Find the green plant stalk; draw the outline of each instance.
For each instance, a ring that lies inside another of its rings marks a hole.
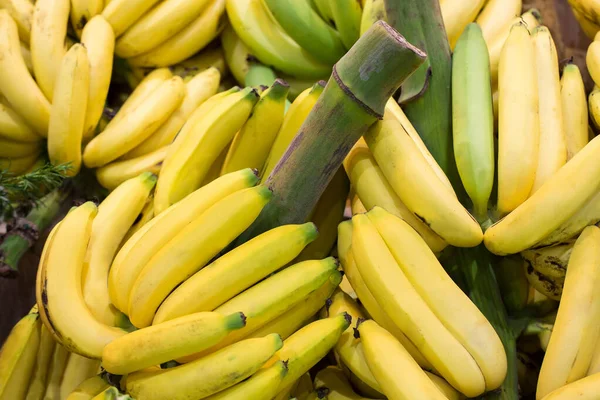
[[[319,99],[292,142],[266,182],[274,194],[272,199],[249,229],[241,235],[236,244],[240,244],[263,232],[280,225],[306,221],[319,198],[349,151],[370,125],[382,117],[386,102],[399,86],[423,61],[427,55],[413,46],[385,22],[380,21],[358,40],[349,52],[334,66],[333,73]]]

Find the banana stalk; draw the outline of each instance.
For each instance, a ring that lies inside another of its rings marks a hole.
[[[413,46],[385,22],[380,21],[371,28],[334,67],[333,74],[319,99],[280,161],[267,179],[266,184],[273,189],[274,197],[255,222],[238,240],[238,245],[275,226],[306,221],[319,198],[351,148],[369,126],[382,117],[386,103],[390,96],[407,77],[424,62],[425,53]]]

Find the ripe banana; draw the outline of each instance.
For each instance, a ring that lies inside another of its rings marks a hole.
[[[600,82],[600,41],[594,40],[589,46],[587,50],[586,57],[586,63],[588,71],[594,82],[597,86]]]
[[[190,277],[172,292],[159,307],[153,322],[155,324],[200,311],[211,311],[292,261],[308,243],[313,242],[319,233],[313,223],[307,223],[302,225],[285,225],[266,232],[230,251]]]
[[[152,373],[136,372],[128,376],[126,384],[127,392],[135,398],[151,400],[167,399],[180,400],[192,398],[204,398],[233,386],[256,372],[284,344],[281,339],[276,333],[262,338],[244,340],[227,347],[222,350],[190,363]],[[175,382],[177,390],[172,390]]]
[[[564,67],[561,79],[561,97],[563,113],[564,129],[566,138],[567,160],[569,160],[588,143],[588,127],[587,100],[585,90],[581,73],[577,65],[573,63],[569,63]]]
[[[353,187],[351,187],[350,199],[351,205],[350,203],[352,215],[355,215],[361,213],[366,213],[367,211],[366,207],[364,205],[361,201],[358,195],[359,194],[353,194]]]
[[[270,65],[285,73],[302,78],[308,78],[319,79],[329,76],[331,72],[331,65],[322,63],[309,54],[284,31],[274,18],[262,0],[227,0],[226,7],[228,16],[232,26],[243,42],[247,45],[260,61],[267,65]]]
[[[116,37],[120,36],[132,25],[158,2],[158,0],[105,0],[106,2],[105,7],[102,12],[103,17],[109,22],[112,27]]]
[[[250,54],[250,50],[241,40],[237,35],[231,25],[227,24],[220,36],[222,46],[226,61],[231,73],[240,86],[245,84],[245,78],[249,68],[248,61],[248,57]]]
[[[60,399],[60,385],[64,371],[71,353],[63,346],[57,343],[55,346],[51,362],[48,373],[48,380],[44,395],[44,400],[56,400]]]
[[[201,106],[190,117],[182,128],[169,150],[163,164],[155,195],[155,208],[157,215],[172,204],[180,200],[199,187],[211,166],[230,141],[247,120],[258,98],[258,94],[253,88],[248,88],[219,98],[215,105],[212,101],[205,107]]]
[[[165,41],[157,47],[147,52],[136,57],[133,57],[128,60],[131,65],[143,67],[161,67],[173,65],[191,57],[206,46],[219,35],[224,27],[223,18],[226,0],[211,0],[210,4],[195,20],[182,30]]]
[[[273,195],[270,190],[263,185],[234,193],[219,201],[201,214],[169,240],[167,244],[158,250],[141,271],[131,290],[129,297],[128,314],[132,323],[139,328],[150,325],[159,306],[174,288],[200,269],[232,241],[250,226]]]
[[[574,242],[570,242],[570,243],[526,250],[520,253],[523,259],[537,271],[546,276],[551,278],[562,279],[564,280],[566,273],[568,263],[574,246]]]
[[[81,149],[90,83],[90,66],[86,48],[80,44],[75,44],[64,56],[60,67],[57,73],[48,131],[48,151],[50,162],[57,165],[69,163],[70,167],[67,173],[68,177],[78,175],[81,165]]]
[[[448,400],[463,400],[466,398],[462,394],[455,389],[447,382],[442,378],[432,373],[425,370],[426,374],[441,392],[446,396]]]
[[[385,21],[387,17],[386,13],[385,4],[385,0],[365,0],[363,7],[363,11],[361,19],[360,32],[361,36],[374,24],[379,20],[383,20]]]
[[[50,110],[50,104],[29,72],[21,54],[17,25],[6,10],[0,10],[0,53],[4,56],[0,57],[0,90],[12,108],[42,137],[47,137]]]
[[[66,399],[82,382],[98,373],[100,365],[100,361],[83,357],[77,354],[72,353],[69,358],[62,376],[59,392],[60,394],[60,399]]]
[[[122,240],[117,251],[118,252],[121,248],[131,237],[151,220],[154,218],[154,206],[153,195],[151,194],[148,198],[142,210],[135,220],[134,224],[130,228],[125,235]],[[110,278],[110,272],[109,275]]]
[[[324,88],[325,84],[322,80],[313,85],[311,89],[307,89],[296,98],[285,114],[282,124],[271,148],[261,175],[264,180],[269,176],[281,158],[285,153],[289,145],[292,141],[306,118],[316,103]]]
[[[113,190],[124,182],[142,173],[147,172],[159,175],[164,160],[168,151],[169,145],[144,155],[122,161],[115,161],[96,169],[96,176],[100,184],[109,190]]]
[[[550,340],[542,365],[538,382],[536,398],[540,399],[555,390],[565,385],[585,377],[591,362],[600,329],[600,300],[598,288],[600,284],[600,227],[590,226],[584,230],[576,242],[570,258],[564,285],[563,294]]]
[[[226,175],[208,185],[197,190],[159,215],[157,215],[152,219],[130,238],[121,248],[115,258],[110,269],[108,283],[111,301],[120,311],[128,312],[129,295],[136,279],[142,270],[156,252],[164,246],[178,233],[199,215],[225,197],[240,190],[254,186],[259,180],[252,170],[247,169]]]
[[[180,77],[176,76],[161,84],[158,88],[150,93],[139,107],[130,111],[120,120],[110,125],[102,132],[88,143],[83,154],[84,163],[89,167],[99,167],[104,165],[126,153],[141,143],[160,127],[180,105],[185,95],[185,85]]]
[[[15,158],[0,158],[0,169],[5,170],[16,176],[26,173],[36,166],[39,155],[38,153],[31,154],[33,155],[23,157]]]
[[[295,398],[302,399],[307,398],[314,388],[312,380],[309,371],[300,377],[292,386],[292,389],[290,393],[290,397]]]
[[[116,338],[126,334],[122,330],[104,325],[96,320],[85,303],[82,293],[82,273],[86,250],[90,238],[93,220],[97,213],[97,208],[93,203],[87,202],[70,212],[62,221],[47,251],[47,259],[39,264],[42,269],[40,278],[36,285],[41,286],[41,301],[38,306],[45,309],[45,313],[49,323],[48,328],[54,330],[64,345],[70,350],[84,356],[99,359],[104,346]]]
[[[16,112],[13,109],[9,104],[4,102],[0,98],[0,139],[22,142],[35,142],[41,139],[20,115]]]
[[[595,20],[590,19],[579,10],[577,8],[571,7],[574,15],[581,28],[589,39],[593,40],[597,32],[600,31],[600,27]],[[573,3],[577,4],[574,2],[570,2]]]
[[[90,66],[90,83],[84,129],[84,137],[87,142],[92,137],[102,115],[108,92],[112,73],[115,36],[112,27],[102,15],[97,15],[89,20],[83,28],[81,36],[81,42],[86,48]],[[95,0],[96,3],[102,1],[100,0]]]
[[[222,77],[228,77],[229,71],[229,67],[226,62],[223,47],[212,47],[203,50],[193,56],[182,61],[170,67],[174,74],[182,77],[187,82],[198,74],[212,67],[217,69]],[[143,72],[146,69],[140,68]],[[135,67],[131,67],[134,69],[139,69]]]
[[[71,0],[71,11],[70,15],[71,23],[77,34],[77,36],[81,37],[82,31],[89,21],[90,22],[93,18],[93,17],[101,13],[104,7],[104,0]]]
[[[51,102],[53,101],[54,87],[61,64],[61,61],[66,52],[65,41],[70,9],[70,0],[41,0],[36,2],[32,21],[30,46],[34,73],[37,83],[47,99]]]
[[[469,24],[473,22],[485,4],[486,0],[469,1],[465,2],[460,0],[440,0],[440,7],[449,44],[451,49],[454,49],[460,37]]]
[[[487,43],[490,43],[493,39],[499,35],[503,28],[509,25],[513,18],[520,15],[522,7],[522,0],[488,0],[475,21],[481,27],[483,35]]]
[[[0,138],[0,157],[9,158],[19,158],[35,154],[38,155],[41,148],[41,142],[16,142],[11,140],[7,140]]]
[[[273,85],[262,93],[249,118],[234,138],[222,168],[221,174],[232,172],[245,168],[254,168],[260,172],[263,167],[284,120],[284,109],[289,87],[285,81],[277,79]]]
[[[330,3],[332,17],[337,31],[346,49],[350,49],[358,39],[360,36],[360,28],[362,16],[362,10],[360,2],[352,0],[341,0]]]
[[[29,0],[0,0],[0,9],[5,9],[16,23],[18,28],[19,39],[28,46],[30,42],[31,28],[33,16],[34,6]]]
[[[568,400],[577,398],[579,400],[593,400],[597,398],[598,391],[600,390],[600,372],[561,387],[546,395],[540,400]]]
[[[600,128],[600,88],[595,85],[588,98],[589,116],[595,128],[598,129]]]
[[[355,393],[350,383],[341,370],[334,366],[327,366],[319,371],[315,376],[315,389],[327,389],[328,391],[326,398],[329,400],[364,400],[366,399]]]
[[[42,400],[49,377],[49,370],[56,343],[53,337],[44,324],[41,324],[40,341],[34,368],[25,400]]]
[[[89,400],[108,389],[109,385],[100,375],[96,375],[92,377],[87,379],[80,383],[76,389],[70,393],[66,400]]]

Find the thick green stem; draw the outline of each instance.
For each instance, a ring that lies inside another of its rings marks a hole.
[[[345,56],[334,66],[333,74],[316,104],[285,153],[267,180],[267,185],[273,190],[274,196],[255,222],[238,240],[237,245],[259,234],[279,225],[305,222],[319,198],[351,148],[369,127],[382,116],[386,102],[399,86],[423,61],[426,55],[409,43],[385,22],[380,21],[361,37]]]

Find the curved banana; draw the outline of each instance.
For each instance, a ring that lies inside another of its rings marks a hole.
[[[258,236],[225,254],[187,279],[168,296],[159,308],[154,319],[153,324],[164,322],[178,317],[202,311],[211,311],[292,261],[308,243],[313,242],[319,233],[313,223],[307,223],[302,225],[287,225],[272,229]]]
[[[362,16],[362,8],[360,2],[352,0],[339,0],[330,3],[332,17],[337,31],[346,49],[350,49],[358,39],[360,36],[360,28]]]
[[[35,133],[31,127],[27,123],[8,103],[5,103],[0,100],[0,139],[3,139],[21,142],[34,142],[38,141],[42,138]]]
[[[451,49],[454,49],[460,37],[467,26],[474,21],[486,2],[486,0],[469,1],[465,2],[460,0],[440,0],[440,7],[449,44]]]
[[[355,393],[347,378],[340,369],[334,366],[327,366],[319,371],[315,376],[315,389],[328,389],[327,400],[369,400]]]
[[[600,87],[595,85],[593,89],[590,93],[588,99],[589,116],[595,128],[598,129],[600,128]]]
[[[569,63],[563,69],[561,80],[561,97],[563,113],[564,126],[564,130],[566,138],[567,160],[568,161],[589,142],[588,127],[587,100],[582,76],[578,66],[573,63]]]
[[[225,12],[225,4],[226,0],[212,0],[211,4],[192,22],[182,30],[165,41],[157,47],[139,56],[130,58],[128,62],[132,65],[143,67],[162,67],[176,64],[192,56],[202,49],[220,34],[224,26],[223,20],[223,16]]]
[[[600,27],[596,21],[590,19],[580,11],[577,8],[571,7],[574,15],[581,28],[586,35],[590,40],[593,40],[597,32],[600,31]]]
[[[211,67],[196,75],[185,84],[186,93],[182,103],[156,131],[139,145],[130,151],[121,158],[125,159],[133,159],[154,152],[171,144],[181,128],[196,109],[209,98],[217,93],[221,75],[216,68]]]
[[[66,399],[82,382],[98,373],[100,368],[100,361],[98,360],[86,358],[77,354],[71,353],[65,367],[61,381],[59,391],[60,395],[60,399]]]
[[[151,194],[148,198],[142,210],[136,219],[134,223],[127,232],[120,243],[119,250],[131,237],[151,220],[154,218],[154,206],[153,195]]]
[[[71,353],[63,346],[57,343],[54,350],[48,372],[48,380],[45,391],[43,396],[44,400],[56,399],[60,399],[60,386],[63,374]]]
[[[237,383],[252,375],[283,346],[283,342],[276,333],[262,338],[244,340],[227,347],[222,350],[190,363],[152,373],[136,372],[128,376],[126,384],[127,392],[136,398],[141,398],[149,400],[160,400],[168,398],[174,400],[182,400],[192,398],[204,398],[233,386]],[[173,382],[177,382],[177,390],[173,392]]]
[[[116,42],[115,53],[122,58],[130,58],[152,50],[183,29],[199,16],[208,5],[209,0],[168,0],[162,1],[146,13],[122,34]]]
[[[102,115],[108,92],[112,73],[115,40],[115,36],[111,26],[102,15],[96,15],[86,23],[81,34],[81,43],[86,47],[90,66],[90,83],[89,94],[85,119],[84,134],[86,141],[92,137]],[[84,0],[86,4],[89,2]]]
[[[535,289],[536,291],[553,300],[559,301],[561,299],[564,282],[564,278],[548,275],[543,271],[534,267],[530,262],[525,262],[523,266],[525,271],[526,277],[531,287]]]
[[[159,176],[162,165],[168,151],[169,145],[152,152],[135,158],[122,161],[115,161],[96,169],[96,176],[100,184],[104,187],[110,190],[114,189],[124,182],[144,172],[149,172]]]
[[[250,50],[241,40],[237,35],[235,31],[230,24],[227,24],[220,36],[221,43],[226,61],[231,73],[239,85],[245,85],[245,78],[249,68],[248,61],[248,56],[250,56]]]
[[[597,86],[600,82],[600,41],[593,41],[590,45],[587,50],[586,57],[586,63],[589,73],[593,80]]]
[[[90,82],[90,66],[86,48],[80,44],[75,44],[64,56],[56,77],[53,102],[51,108],[48,132],[48,153],[51,163],[58,165],[69,163],[70,167],[67,173],[70,177],[78,174],[81,167],[81,150]]]
[[[32,155],[38,155],[41,148],[40,143],[42,142],[16,142],[11,140],[7,140],[0,138],[0,157],[7,158],[20,158]]]
[[[103,17],[109,22],[113,29],[116,37],[118,37],[123,34],[126,30],[138,20],[160,0],[105,0],[106,4],[102,12]]]
[[[116,159],[129,151],[141,143],[160,127],[180,105],[185,95],[185,85],[180,77],[176,76],[161,84],[158,88],[150,93],[139,107],[132,110],[119,121],[109,125],[106,129],[88,143],[83,154],[83,160],[87,167],[100,167]]]
[[[193,113],[182,128],[169,150],[163,164],[155,195],[155,212],[158,214],[174,203],[180,200],[199,187],[212,164],[249,117],[254,105],[258,99],[258,93],[250,87],[235,93],[219,98],[216,104],[210,103],[200,107]]]
[[[489,43],[501,32],[503,28],[509,26],[513,18],[520,15],[522,7],[522,0],[488,0],[485,5],[477,17],[476,22],[481,28],[486,42]]]
[[[174,75],[179,75],[187,82],[198,74],[212,67],[217,69],[223,78],[229,78],[229,67],[225,59],[225,55],[222,47],[211,47],[203,50],[193,56],[182,61],[170,67]],[[134,69],[145,69],[137,67],[131,67]]]
[[[110,269],[108,282],[111,301],[120,311],[128,312],[129,294],[133,285],[139,274],[158,249],[162,248],[170,239],[195,219],[199,215],[225,197],[235,192],[255,185],[259,179],[252,170],[248,169],[226,175],[207,185],[197,190],[159,215],[155,213],[155,217],[152,219],[137,232],[121,247],[114,260]]]
[[[104,325],[96,320],[86,305],[82,295],[82,273],[86,249],[90,238],[93,220],[97,212],[96,206],[92,202],[87,202],[73,210],[64,218],[54,236],[52,242],[47,250],[47,259],[45,263],[41,263],[42,269],[39,285],[41,285],[41,301],[39,308],[44,308],[49,324],[48,328],[54,330],[64,345],[70,350],[84,356],[100,359],[104,345],[123,335],[125,331]]]
[[[96,375],[83,381],[74,391],[70,393],[66,400],[91,400],[95,396],[105,391],[109,386],[109,385],[100,375]]]
[[[28,46],[30,42],[31,28],[34,9],[34,4],[27,0],[0,0],[0,9],[5,9],[17,24],[19,39]]]
[[[314,10],[318,12],[321,18],[326,22],[333,25],[333,9],[330,1],[326,0],[309,0],[308,2]]]
[[[82,31],[89,21],[90,22],[93,18],[93,17],[101,13],[104,7],[104,0],[71,0],[71,10],[70,15],[71,23],[78,37],[81,37]]]
[[[291,38],[275,20],[262,0],[227,0],[226,6],[229,19],[235,31],[261,62],[272,66],[285,73],[302,78],[312,78],[319,79],[329,76],[331,72],[331,66],[318,61]]]
[[[16,158],[0,158],[0,169],[5,170],[16,176],[29,172],[32,168],[36,166],[37,162],[35,162],[39,160],[39,156],[38,152],[28,156]]]
[[[273,85],[262,93],[249,118],[234,138],[222,168],[221,174],[232,172],[245,168],[254,168],[260,172],[263,167],[284,120],[284,112],[289,86],[285,81],[277,79]]]
[[[20,115],[35,129],[36,133],[42,137],[47,137],[50,109],[50,104],[29,72],[21,54],[17,26],[6,10],[0,10],[0,51],[3,55],[0,59],[0,90],[11,106]]]
[[[590,226],[584,230],[576,242],[569,262],[562,296],[551,337],[542,364],[538,381],[536,398],[541,399],[546,395],[563,386],[585,377],[591,362],[598,335],[600,331],[600,268],[600,227]]]
[[[132,323],[139,328],[150,325],[159,306],[174,288],[200,269],[247,228],[256,219],[263,208],[272,197],[271,191],[263,185],[234,193],[219,201],[196,218],[172,238],[151,258],[141,271],[129,294],[128,314]]]
[[[43,399],[49,375],[49,371],[52,358],[56,344],[51,332],[47,329],[45,325],[41,323],[40,342],[34,368],[25,400],[41,400]]]
[[[465,396],[463,395],[455,389],[447,382],[442,378],[432,373],[425,370],[426,374],[441,392],[450,400],[464,400]]]
[[[365,0],[363,7],[363,11],[361,20],[360,31],[361,36],[374,24],[379,20],[383,20],[385,21],[387,17],[386,13],[385,4],[385,0]]]
[[[60,67],[62,59],[66,52],[65,41],[70,9],[70,0],[41,0],[36,2],[32,21],[30,45],[34,74],[37,82],[40,88],[50,102],[53,102],[54,87]]]
[[[541,400],[568,400],[577,398],[579,400],[593,400],[597,398],[598,391],[600,390],[600,372],[563,386],[544,396]]]
[[[558,245],[526,250],[520,253],[523,259],[532,266],[535,270],[548,277],[555,279],[560,279],[564,280],[566,273],[568,263],[574,246],[574,242]]]

